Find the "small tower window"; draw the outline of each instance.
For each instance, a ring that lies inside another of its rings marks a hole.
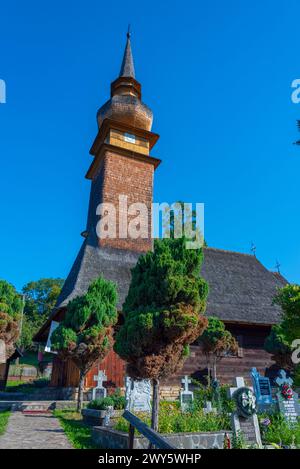
[[[126,142],[134,144],[136,143],[136,139],[135,135],[129,133],[125,133],[124,136],[125,143]]]

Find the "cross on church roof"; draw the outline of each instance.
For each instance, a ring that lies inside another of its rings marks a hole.
[[[251,244],[251,250],[254,256],[256,257],[256,247],[254,243],[252,241]]]
[[[280,274],[280,267],[281,265],[277,259],[276,262],[275,268],[276,268],[278,273]]]

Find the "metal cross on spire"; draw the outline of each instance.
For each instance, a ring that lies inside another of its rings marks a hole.
[[[280,274],[280,269],[281,265],[277,259],[276,262],[275,268],[276,268],[278,273]]]
[[[130,24],[128,25],[127,36],[126,46],[125,49],[123,59],[120,72],[119,77],[126,77],[135,78],[135,73],[133,57],[131,47],[131,40],[130,42],[131,33]]]
[[[252,241],[251,244],[251,251],[256,258],[256,247],[254,243]]]

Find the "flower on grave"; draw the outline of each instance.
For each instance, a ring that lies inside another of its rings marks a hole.
[[[260,422],[262,426],[267,427],[271,424],[271,420],[268,418],[264,418],[266,419],[262,419]]]
[[[281,387],[281,393],[285,400],[286,399],[292,399],[293,397],[293,391],[290,385],[286,383],[284,383]]]

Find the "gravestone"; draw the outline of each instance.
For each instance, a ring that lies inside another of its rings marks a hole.
[[[6,346],[5,342],[1,339],[0,340],[0,364],[2,364],[6,363]]]
[[[109,426],[111,417],[113,414],[114,409],[113,406],[109,406],[106,408],[106,412],[104,417],[103,426]]]
[[[151,384],[150,380],[135,380],[127,376],[125,379],[125,388],[126,410],[133,412],[151,412]]]
[[[216,414],[217,413],[217,409],[216,408],[212,406],[212,402],[210,401],[206,401],[206,404],[204,408],[203,407],[203,411],[205,414],[214,413]]]
[[[181,409],[185,412],[193,401],[194,397],[193,392],[189,390],[189,385],[191,382],[187,375],[181,380],[181,381],[185,388],[181,389],[180,396]]]
[[[105,387],[104,389],[103,382],[107,380],[107,376],[104,374],[106,373],[101,370],[99,370],[98,375],[94,375],[94,381],[98,382],[97,383],[96,387],[93,388],[92,393],[92,398],[93,400],[98,399],[105,398],[107,394],[107,391]]]
[[[297,423],[298,418],[300,415],[299,397],[297,393],[292,389],[293,382],[292,378],[287,377],[285,370],[280,370],[277,377],[275,381],[279,388],[279,390],[276,395],[280,413],[281,413],[288,422],[293,423]]]
[[[236,387],[231,387],[229,390],[230,397],[235,400],[237,409],[232,414],[232,424],[234,432],[238,436],[240,432],[247,445],[257,445],[260,449],[262,446],[260,431],[256,410],[256,398],[252,388],[245,386],[244,377],[236,377]]]
[[[251,376],[254,390],[256,397],[259,410],[263,411],[268,410],[273,403],[271,387],[269,378],[261,376],[258,372],[256,368],[252,368],[251,372]]]

